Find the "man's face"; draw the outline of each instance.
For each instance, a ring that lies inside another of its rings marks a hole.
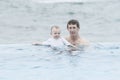
[[[60,36],[60,29],[53,28],[52,30],[52,34],[51,34],[53,38],[58,39]]]
[[[69,24],[67,29],[68,29],[69,32],[71,36],[75,36],[78,35],[79,29],[75,23],[75,25],[71,24]]]

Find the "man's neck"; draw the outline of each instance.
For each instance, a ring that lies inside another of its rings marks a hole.
[[[73,41],[75,41],[79,39],[81,37],[78,35],[74,36],[70,36],[70,39]]]

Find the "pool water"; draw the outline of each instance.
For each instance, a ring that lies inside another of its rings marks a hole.
[[[67,51],[55,51],[48,47],[42,46],[36,46],[29,44],[1,44],[0,47],[0,80],[119,80],[120,78],[119,73],[120,75],[120,43],[91,43],[91,45],[83,50],[79,51],[74,51],[70,53]]]

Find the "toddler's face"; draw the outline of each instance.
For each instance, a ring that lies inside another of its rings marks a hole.
[[[53,38],[58,39],[60,36],[60,29],[53,28],[52,31],[51,35],[52,35]]]

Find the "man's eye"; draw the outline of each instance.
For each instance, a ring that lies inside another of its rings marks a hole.
[[[76,27],[73,27],[73,29],[76,29]]]

